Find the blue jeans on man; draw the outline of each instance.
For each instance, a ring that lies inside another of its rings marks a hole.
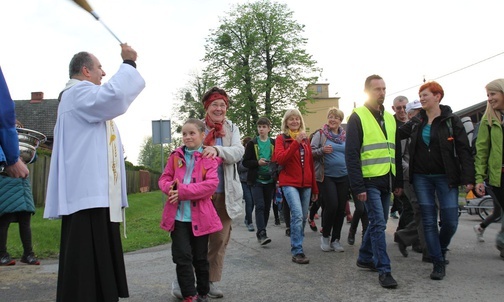
[[[293,256],[304,253],[302,245],[304,238],[304,229],[308,213],[308,209],[311,196],[311,188],[300,188],[289,186],[282,186],[283,195],[289,206],[291,215],[290,228],[291,252]]]
[[[448,181],[446,174],[413,174],[413,184],[421,211],[426,245],[433,262],[438,263],[444,262],[444,258],[450,242],[458,227],[458,187],[450,187]],[[438,206],[441,224],[438,230]],[[436,194],[439,204],[440,205],[436,205]]]
[[[359,250],[358,262],[369,263],[373,262],[380,275],[382,274],[391,272],[390,260],[387,254],[385,232],[387,221],[391,195],[391,191],[382,191],[373,187],[368,187],[366,191],[367,195],[367,199],[364,203],[369,220],[369,224],[363,238],[362,244]]]

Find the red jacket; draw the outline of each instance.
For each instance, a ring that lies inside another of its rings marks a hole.
[[[312,191],[312,194],[318,194],[318,188],[316,183],[313,158],[310,143],[308,140],[304,140],[300,143],[285,134],[279,134],[275,141],[275,149],[274,160],[282,167],[278,179],[280,186],[291,186],[301,188],[306,188],[311,187]],[[302,168],[301,159],[300,146],[304,147],[304,168]]]

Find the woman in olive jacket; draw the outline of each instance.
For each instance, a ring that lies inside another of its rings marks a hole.
[[[476,193],[481,196],[485,195],[485,189],[484,180],[488,180],[488,184],[490,185],[501,208],[504,208],[504,178],[501,174],[504,172],[503,147],[503,125],[504,103],[504,79],[497,79],[486,85],[488,101],[486,110],[484,116],[481,121],[476,142],[476,151],[475,162],[476,174],[475,178],[476,182]],[[504,221],[503,226],[497,237],[496,243],[497,247],[501,252],[501,257],[504,257]]]

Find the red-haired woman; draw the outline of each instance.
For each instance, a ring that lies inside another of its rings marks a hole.
[[[458,116],[454,114],[449,106],[440,104],[445,92],[437,82],[428,82],[420,87],[419,94],[422,110],[412,119],[400,128],[401,138],[411,137],[410,150],[410,180],[413,184],[421,211],[426,243],[433,266],[433,270],[430,275],[431,279],[440,280],[445,276],[446,253],[451,240],[457,229],[458,223],[458,186],[464,184],[467,190],[472,190],[474,183],[474,163],[471,153],[467,136],[463,125]],[[441,226],[438,230],[438,207],[441,222]],[[439,201],[439,206],[436,205],[436,195]]]

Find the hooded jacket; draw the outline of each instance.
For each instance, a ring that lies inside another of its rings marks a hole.
[[[177,180],[177,187],[179,200],[190,200],[191,204],[191,217],[192,229],[194,236],[200,236],[216,232],[222,230],[222,224],[213,204],[211,198],[215,191],[219,182],[217,172],[217,168],[222,159],[218,158],[214,159],[200,157],[202,153],[194,152],[194,166],[191,177],[191,183],[185,185],[183,182],[187,167],[184,157],[184,147],[181,147],[172,152],[164,171],[158,182],[160,188],[165,194],[169,193],[170,189]],[[173,231],[175,227],[175,220],[179,202],[173,204],[166,202],[162,215],[161,228],[167,231]]]

